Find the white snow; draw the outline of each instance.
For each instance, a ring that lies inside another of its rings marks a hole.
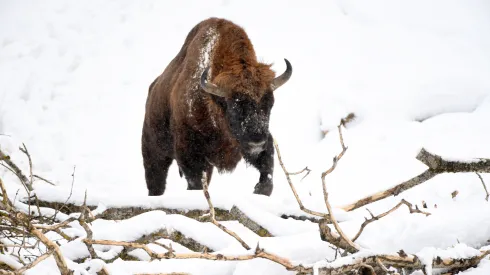
[[[165,196],[147,198],[140,147],[141,131],[148,86],[178,52],[191,28],[200,21],[211,16],[224,17],[241,25],[248,32],[260,61],[274,62],[273,69],[279,73],[285,70],[284,57],[293,63],[293,75],[289,82],[276,91],[270,128],[280,147],[284,163],[291,173],[307,167],[313,171],[302,180],[303,175],[291,176],[305,207],[325,213],[320,174],[331,166],[333,156],[341,151],[336,125],[352,111],[357,118],[342,129],[347,152],[326,180],[331,204],[337,208],[416,176],[428,168],[414,158],[421,148],[453,160],[476,160],[490,157],[490,35],[490,2],[483,0],[466,1],[378,0],[365,1],[337,0],[303,2],[214,0],[210,1],[94,1],[72,2],[53,0],[48,2],[3,2],[0,13],[0,130],[0,145],[24,171],[28,171],[28,159],[18,149],[24,142],[32,156],[34,173],[55,182],[55,187],[35,178],[35,193],[44,200],[82,204],[87,190],[87,204],[99,207],[96,214],[110,207],[172,208],[206,210],[208,205],[201,191],[187,191],[185,179],[180,177],[175,163],[171,166]],[[479,177],[472,173],[440,175],[408,191],[367,206],[376,216],[405,199],[432,215],[410,214],[405,206],[366,227],[357,243],[365,249],[357,256],[372,253],[394,253],[399,250],[424,256],[427,261],[434,255],[466,257],[487,244],[490,234],[490,205]],[[280,218],[281,214],[302,215],[276,158],[272,197],[252,195],[260,174],[242,161],[233,173],[219,175],[215,170],[210,185],[210,193],[215,207],[228,210],[235,204],[276,237],[262,238],[235,222],[223,223],[241,234],[247,242],[306,265],[339,264],[348,259],[333,260],[336,252],[319,238],[317,223]],[[215,250],[234,255],[248,253],[231,237],[209,223],[200,223],[182,216],[153,211],[124,221],[93,221],[94,238],[130,241],[163,228],[178,230]],[[202,260],[123,261],[119,259],[106,266],[114,275],[150,272],[189,272],[193,274],[293,274],[281,266],[261,259],[243,262],[218,262]],[[79,274],[93,274],[103,266],[98,260],[79,264],[72,261],[89,253],[80,241],[85,234],[76,221],[72,228],[63,232],[79,239],[61,246],[69,264]],[[348,213],[338,209],[334,210],[344,232],[353,237],[368,214],[364,207]],[[23,199],[25,194],[16,177],[4,169],[0,169],[0,176],[7,186],[10,198]],[[56,274],[55,260],[50,256],[27,274]],[[489,274],[490,262],[485,259],[476,267],[460,274]],[[96,246],[97,253],[107,258],[113,257],[120,247]],[[481,174],[485,184],[490,184],[490,175]],[[148,260],[139,249],[131,253]],[[27,212],[26,206],[18,201],[15,205]],[[68,219],[67,215],[59,214],[59,222]],[[42,209],[43,214],[52,215],[52,210]],[[153,250],[163,252],[163,248],[152,245]],[[217,40],[212,34],[209,45]]]
[[[16,260],[13,256],[10,255],[0,254],[0,262],[1,262],[13,268],[18,269],[23,267],[23,265]]]

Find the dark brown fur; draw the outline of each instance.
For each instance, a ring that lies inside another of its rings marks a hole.
[[[251,42],[242,28],[227,20],[215,18],[211,18],[201,22],[190,31],[180,51],[163,72],[150,85],[146,106],[142,137],[142,151],[149,194],[154,196],[164,193],[168,168],[175,158],[182,172],[186,177],[189,189],[199,189],[203,187],[197,182],[203,175],[198,175],[198,171],[206,171],[210,181],[213,165],[220,171],[232,171],[243,156],[243,149],[236,137],[232,134],[226,112],[226,103],[224,99],[206,92],[198,85],[205,65],[211,67],[208,81],[230,92],[230,97],[245,95],[258,104],[267,93],[273,99],[270,87],[275,75],[268,64],[258,62]],[[261,178],[272,173],[271,161],[268,156],[266,160],[260,160],[256,166],[262,165]],[[208,63],[203,65],[203,49],[210,49]],[[214,36],[214,47],[206,47],[213,38]],[[258,156],[245,159],[259,159],[264,157]]]

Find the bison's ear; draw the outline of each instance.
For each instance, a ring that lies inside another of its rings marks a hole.
[[[271,86],[272,90],[274,91],[275,90],[287,82],[290,78],[292,74],[292,67],[290,63],[287,59],[284,59],[287,67],[285,72],[281,75],[275,78],[272,83]]]
[[[201,76],[200,83],[201,88],[206,92],[221,97],[227,97],[227,95],[225,91],[221,89],[217,86],[215,84],[209,83],[206,82],[207,77],[209,69],[209,67],[207,67],[204,71]]]

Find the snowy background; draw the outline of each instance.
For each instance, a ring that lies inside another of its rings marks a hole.
[[[274,63],[273,69],[280,74],[285,68],[284,57],[293,64],[293,75],[289,82],[278,90],[271,120],[271,130],[280,146],[284,161],[291,172],[307,166],[314,171],[303,180],[293,178],[306,207],[325,212],[319,174],[331,166],[331,159],[340,149],[336,127],[340,119],[352,111],[358,118],[344,129],[344,138],[349,149],[328,181],[331,203],[338,207],[406,180],[424,171],[426,167],[414,158],[422,146],[435,153],[455,159],[490,158],[490,2],[483,0],[461,1],[342,0],[332,1],[240,1],[233,0],[205,1],[14,1],[0,0],[0,135],[0,147],[25,169],[28,163],[18,148],[24,142],[33,157],[35,173],[56,182],[56,188],[38,181],[36,191],[42,199],[64,201],[70,192],[72,170],[76,166],[73,201],[81,201],[86,189],[90,203],[108,205],[161,205],[186,208],[207,207],[200,191],[187,191],[175,164],[171,167],[166,195],[148,199],[140,150],[140,137],[148,86],[178,52],[189,30],[200,21],[211,16],[228,18],[246,29],[260,60]],[[382,220],[368,226],[358,242],[361,246],[380,252],[393,252],[403,249],[408,253],[416,253],[428,247],[447,248],[462,243],[477,248],[487,244],[490,234],[490,207],[479,179],[475,174],[440,175],[396,198],[390,198],[369,206],[374,213],[385,211],[404,198],[420,207],[425,200],[432,216],[410,215],[404,207]],[[252,195],[253,189],[258,180],[258,171],[242,163],[233,174],[214,175],[210,188],[211,196],[224,206],[240,203],[263,211],[261,217],[298,206],[276,161],[274,191],[270,199]],[[309,222],[286,221],[268,225],[277,237],[261,239],[261,244],[292,260],[310,264],[332,256],[332,250],[319,239],[317,226]],[[116,274],[149,271],[188,271],[194,274],[228,274],[289,274],[283,267],[262,260],[240,263],[195,261],[195,269],[172,260],[143,265],[117,261],[109,266]],[[179,219],[159,212],[151,212],[131,221],[132,225],[95,223],[93,232],[101,238],[114,231],[121,231],[120,240],[131,240],[128,232],[144,232],[163,225],[183,226]],[[367,212],[365,208],[343,215],[342,228],[353,237]],[[14,176],[2,170],[0,174],[13,194],[20,188]],[[213,242],[217,251],[232,251],[236,243],[215,238]],[[489,274],[490,262],[485,260],[479,268],[463,274]],[[36,271],[49,270],[50,261]],[[247,232],[254,243],[260,238]],[[490,176],[483,174],[483,179],[490,184]],[[188,233],[204,236],[197,229]],[[460,193],[454,198],[450,195],[456,189]],[[240,224],[231,224],[240,232]]]

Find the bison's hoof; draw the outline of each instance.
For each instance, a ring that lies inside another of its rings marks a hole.
[[[203,190],[203,186],[201,185],[188,185],[187,190]]]
[[[253,193],[267,196],[270,196],[273,190],[273,184],[270,182],[259,182],[255,187]]]
[[[148,195],[149,196],[159,196],[163,195],[164,191],[165,190],[149,190]]]

